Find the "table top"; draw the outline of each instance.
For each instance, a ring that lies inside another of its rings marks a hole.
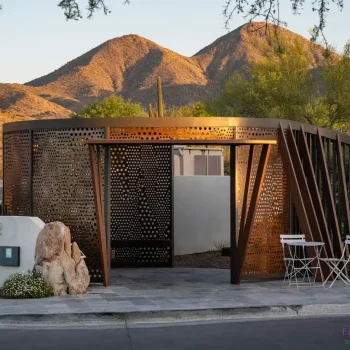
[[[323,246],[324,244],[324,242],[307,242],[303,241],[297,242],[298,241],[294,241],[292,242],[285,242],[289,245],[296,246]]]

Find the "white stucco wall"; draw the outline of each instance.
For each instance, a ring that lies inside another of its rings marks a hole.
[[[214,242],[222,242],[229,243],[230,235],[230,215],[229,211],[230,203],[230,176],[174,176],[174,251],[175,255],[179,255],[203,252],[215,249]]]
[[[188,148],[179,148],[175,149],[174,154],[174,175],[184,175],[186,176],[195,175],[195,155],[217,156],[222,156],[221,163],[221,175],[224,176],[224,166],[223,149],[209,148]]]
[[[0,222],[1,226],[0,233],[0,246],[16,246],[20,247],[20,267],[14,267],[0,266],[0,286],[2,286],[7,277],[12,273],[30,270],[34,267],[34,257],[36,240],[39,233],[45,224],[42,220],[36,217],[12,216],[0,216]]]

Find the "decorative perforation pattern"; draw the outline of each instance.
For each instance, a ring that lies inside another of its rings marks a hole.
[[[134,145],[111,146],[111,246],[116,249],[116,258],[112,262],[112,266],[172,266],[172,187],[171,146]]]
[[[289,230],[288,224],[289,220],[289,197],[286,177],[283,170],[283,166],[277,146],[272,146],[269,162],[263,187],[255,218],[255,221],[248,245],[247,255],[244,264],[243,275],[246,277],[255,276],[269,276],[284,274],[284,268],[280,241],[279,237],[281,233],[287,233]],[[245,146],[237,148],[237,180],[238,186],[237,201],[238,218],[241,218],[244,189],[246,178],[249,148]],[[239,127],[236,129],[237,139],[277,139],[277,129],[245,128]],[[262,146],[255,146],[253,161],[252,173],[250,191],[248,199],[248,206],[251,197],[252,185],[254,183],[258,164],[260,157]]]
[[[113,148],[111,163],[111,186],[112,190],[111,207],[112,218],[111,227],[112,246],[116,247],[116,258],[111,266],[171,266],[172,248],[171,242],[173,233],[171,228],[172,214],[171,209],[172,205],[171,194],[171,162],[170,147],[140,146],[129,146],[122,149]],[[110,138],[115,139],[137,140],[144,139],[200,139],[204,140],[213,139],[234,139],[234,127],[204,127],[127,127],[110,129]],[[128,240],[130,245],[117,248],[119,240]],[[127,164],[121,163],[120,157],[131,160]],[[152,246],[144,246],[146,240],[153,240]],[[126,205],[131,211],[127,214],[123,204],[128,201]],[[134,152],[126,156],[121,154],[127,150]],[[127,167],[128,171],[121,175],[120,170]],[[118,213],[125,213],[117,219]]]
[[[75,129],[46,129],[33,131],[33,207],[34,215],[38,216],[45,222],[62,221],[71,229],[72,239],[76,241],[81,249],[88,258],[87,262],[92,281],[100,281],[102,278],[100,266],[100,258],[96,224],[95,211],[88,149],[84,144],[85,140],[104,138],[104,128],[95,129],[77,128]]]
[[[4,173],[4,191],[5,213],[9,215],[30,215],[30,146],[30,135],[29,131],[17,132],[4,134],[4,169],[7,169]]]
[[[234,127],[212,127],[204,126],[202,127],[134,127],[114,128],[110,128],[111,132],[110,137],[113,139],[128,139],[126,140],[135,139],[159,139],[163,140],[167,139],[176,140],[186,139],[201,140],[220,139],[225,140],[234,138]]]

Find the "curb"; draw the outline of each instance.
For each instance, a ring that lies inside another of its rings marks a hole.
[[[163,310],[132,312],[114,312],[80,313],[56,314],[28,314],[6,315],[0,315],[0,326],[19,325],[91,325],[103,324],[108,325],[122,325],[168,323],[173,323],[203,321],[218,321],[254,319],[283,318],[313,316],[350,315],[350,304],[316,304],[312,305],[287,305],[255,307],[227,308],[192,310]]]

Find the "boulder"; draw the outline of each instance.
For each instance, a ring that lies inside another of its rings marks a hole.
[[[65,234],[66,234],[65,225],[59,222],[51,222],[53,223],[46,224],[39,234],[36,241],[35,254],[35,264],[39,264],[43,261],[50,262],[62,256],[65,244],[66,237]]]
[[[90,282],[90,276],[84,260],[81,256],[79,245],[75,242],[71,243],[71,236],[69,228],[60,222],[53,222],[45,225],[37,238],[35,252],[35,270],[43,276],[53,288],[54,295],[77,294],[85,294]]]

